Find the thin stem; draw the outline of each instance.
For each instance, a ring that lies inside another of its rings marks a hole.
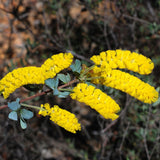
[[[3,105],[5,106],[1,106],[0,109],[1,110],[8,107],[8,105]]]
[[[71,84],[79,82],[79,80],[77,79],[75,79],[63,85],[58,87],[58,89],[62,89],[63,88],[71,85]]]
[[[50,88],[49,90],[47,90],[43,92],[38,93],[34,95],[21,100],[20,99],[20,103],[30,100],[39,96],[45,95],[46,94],[52,91]]]
[[[90,67],[85,70],[84,71],[81,75],[80,77],[82,77],[96,66],[94,65]]]
[[[34,95],[21,100],[20,99],[20,103],[22,103],[26,101],[30,100],[39,96],[41,96],[53,91],[54,90],[50,89],[36,94]],[[76,83],[80,80],[77,79],[75,79],[63,85],[58,87],[58,89],[61,89],[70,85],[74,83]],[[0,110],[1,110],[8,107],[8,105],[3,105],[5,106],[0,106]]]
[[[45,92],[38,93],[34,95],[21,100],[20,99],[20,103],[30,100],[39,96],[41,96],[48,93],[52,91],[50,88],[49,90],[43,91]],[[0,109],[1,110],[8,107],[8,105],[3,105],[5,106],[1,106]]]
[[[59,89],[59,91],[64,91],[73,92],[73,90],[71,89]]]
[[[100,79],[102,77],[90,77],[92,78],[87,78],[84,80],[89,80],[96,79]]]
[[[21,107],[22,106],[35,109],[40,110],[46,110],[40,107],[27,104],[21,103]]]

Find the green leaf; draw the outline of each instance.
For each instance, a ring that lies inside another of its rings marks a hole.
[[[33,112],[26,109],[21,109],[20,112],[21,117],[24,119],[31,119],[33,116]]]
[[[21,99],[17,98],[16,101],[10,102],[8,102],[8,106],[11,110],[15,111],[19,109],[21,107],[20,104],[20,100]]]
[[[158,92],[160,92],[160,87],[157,87],[156,90]]]
[[[64,74],[58,74],[57,76],[61,81],[65,83],[66,77]]]
[[[18,116],[16,111],[13,111],[9,113],[8,118],[12,120],[17,121],[18,120]]]
[[[59,78],[58,77],[55,79],[49,79],[45,80],[45,84],[49,87],[54,90],[55,89],[58,87],[59,82]]]
[[[67,72],[67,75],[62,74],[58,74],[57,76],[62,82],[67,83],[71,80],[71,78],[69,74]]]
[[[45,79],[45,84],[49,87],[53,89],[54,89],[55,84],[55,80],[53,79],[47,79],[46,81]]]
[[[27,124],[24,119],[20,118],[20,125],[22,129],[26,129],[27,128]]]
[[[78,73],[80,73],[82,68],[81,67],[81,61],[77,60],[75,62],[76,68]]]
[[[65,98],[71,93],[69,92],[61,92],[56,89],[55,89],[53,93],[53,95],[55,95],[59,97],[60,98]]]
[[[71,78],[69,74],[67,72],[66,79],[66,83],[67,83],[71,81]]]
[[[96,85],[90,82],[84,82],[88,85],[90,85],[96,87]]]
[[[59,93],[58,89],[55,89],[53,93],[53,95],[59,95]]]
[[[156,102],[152,104],[152,106],[156,106],[160,104],[160,96]]]
[[[82,68],[81,67],[81,61],[76,59],[74,65],[73,63],[70,67],[74,73],[75,72],[80,73]]]
[[[140,128],[139,131],[139,132],[142,137],[145,133],[145,132],[144,128]]]
[[[55,82],[55,88],[57,88],[59,83],[59,79],[60,78],[56,77]]]
[[[58,97],[61,98],[65,98],[71,93],[69,92],[59,92],[59,93]]]
[[[142,110],[144,111],[148,109],[148,106],[144,104],[143,106],[142,104]]]
[[[77,59],[75,61],[75,65],[76,67],[80,67],[81,65],[81,61]]]

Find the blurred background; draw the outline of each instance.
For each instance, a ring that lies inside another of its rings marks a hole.
[[[159,77],[160,73],[160,0],[73,0],[75,1],[67,0],[0,0],[0,79],[9,72],[16,68],[27,66],[39,66],[50,56],[61,52],[72,51],[75,57],[86,63],[92,55],[98,54],[102,51],[120,49],[125,49],[138,52],[152,59],[155,65],[154,71],[149,75],[145,76],[133,74],[160,90],[160,81]],[[107,87],[103,87],[102,90],[115,99],[122,109],[120,113],[120,117],[117,121],[105,120],[95,111],[81,103],[74,101],[69,97],[65,99],[60,99],[51,95],[40,96],[26,103],[40,106],[41,103],[49,103],[52,105],[57,104],[63,108],[75,113],[83,127],[81,132],[73,135],[53,123],[46,117],[40,117],[35,111],[35,117],[28,121],[28,127],[25,131],[20,128],[19,123],[8,119],[8,113],[10,112],[8,108],[0,110],[0,160],[97,160],[160,160],[160,108],[157,102],[152,105],[145,104],[120,91]],[[36,92],[27,90],[22,87],[14,92],[6,101],[0,95],[0,105],[8,104],[6,102],[15,100],[17,97],[24,98],[35,94]]]

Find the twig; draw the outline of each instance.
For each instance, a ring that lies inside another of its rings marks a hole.
[[[58,87],[58,89],[59,89],[69,86],[74,83],[78,82],[80,80],[77,79],[75,79],[65,84]]]
[[[146,130],[145,133],[143,137],[145,149],[147,157],[148,160],[150,160],[150,156],[147,143],[146,136]]]
[[[107,135],[103,134],[102,136],[102,140],[101,149],[100,159],[104,156],[105,150],[106,147],[109,139],[108,139]]]
[[[144,132],[143,136],[142,134],[143,137],[144,145],[147,157],[148,160],[150,160],[151,159],[148,147],[147,142],[146,136],[147,132],[150,119],[151,109],[151,105],[149,108],[149,111],[147,119],[146,126]]]
[[[152,23],[145,20],[135,17],[130,16],[125,14],[121,15],[126,18],[134,20],[148,25]]]
[[[160,122],[159,120],[159,125],[157,138],[156,139],[156,143],[153,148],[151,152],[150,157],[151,158],[154,152],[154,151],[156,148],[157,147],[157,151],[159,151],[160,149],[160,143],[159,145],[160,137]],[[160,152],[157,156],[158,159],[160,159]],[[156,146],[158,145],[158,147]]]
[[[120,113],[119,118],[111,122],[105,129],[101,131],[103,133],[107,131],[119,121],[119,119],[123,120],[124,118],[124,116],[127,110],[131,103],[131,99],[132,100],[128,94],[126,94],[126,103],[124,108],[122,112]]]
[[[40,93],[38,93],[34,95],[21,100],[20,99],[20,103],[30,100],[36,97],[41,96],[47,93],[52,91],[53,90],[48,90]],[[1,106],[0,109],[1,110],[8,107],[8,105],[3,105],[5,106]]]
[[[24,102],[32,99],[46,94],[52,91],[52,89],[50,89],[36,94],[34,95],[21,100],[20,99],[20,103],[23,103]],[[74,83],[78,82],[78,79],[75,79],[65,84],[58,87],[58,89],[60,89],[68,86]],[[3,105],[5,106],[1,106],[0,109],[1,110],[8,107],[8,105]]]
[[[108,130],[118,122],[118,119],[117,119],[113,121],[112,121],[107,127],[100,132],[104,133],[108,131]],[[121,111],[121,113],[122,113],[122,112]],[[121,114],[120,115],[121,117]]]
[[[127,132],[129,128],[130,124],[130,122],[128,122],[127,126],[123,135],[122,141],[120,145],[119,150],[121,153],[122,149],[126,135],[127,135]]]
[[[92,64],[94,63],[90,60],[91,59],[86,58],[83,56],[76,54],[74,51],[66,50],[69,54],[69,52],[73,54],[71,55],[73,55],[78,58],[86,61]]]
[[[103,30],[104,36],[108,49],[111,49],[111,46],[107,37],[108,35],[107,31],[107,27],[108,21],[107,23],[108,18],[107,11],[106,13],[107,9],[105,6],[104,10],[105,8],[104,19],[104,26]]]
[[[47,23],[47,19],[44,7],[43,10],[43,17],[45,24],[45,32],[46,34],[53,44],[56,44],[57,47],[62,48],[63,48],[62,45],[57,42],[52,36],[49,31],[49,28]]]
[[[20,103],[33,99],[39,96],[45,95],[46,94],[52,91],[50,88],[49,90],[47,90],[43,92],[38,93],[34,95],[21,100],[20,99]]]
[[[152,16],[152,18],[154,18],[157,22],[157,17],[155,13],[153,8],[152,7],[150,2],[148,1],[147,0],[146,4],[149,11]]]

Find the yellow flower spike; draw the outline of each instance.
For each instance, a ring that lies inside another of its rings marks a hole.
[[[40,115],[46,116],[50,116],[50,120],[52,121],[63,128],[70,132],[75,133],[79,130],[79,131],[81,130],[81,126],[79,122],[78,124],[78,120],[75,115],[71,113],[66,110],[60,108],[56,105],[53,105],[55,106],[50,108],[50,106],[47,102],[46,104],[43,105],[42,103],[41,107],[46,110],[42,110],[42,108],[39,112]]]
[[[38,79],[38,77],[34,77],[33,75],[41,75],[41,68],[39,67],[23,67],[25,68],[20,68],[16,69],[9,73],[3,78],[0,81],[0,86],[4,86],[0,91],[2,91],[3,95],[5,99],[13,92],[18,88],[24,85],[29,84],[42,84],[45,82],[41,80],[43,79]]]
[[[120,109],[120,108],[118,104],[110,97],[99,89],[97,89],[93,86],[88,86],[88,85],[84,83],[80,83],[75,87],[74,87],[73,91],[70,95],[72,99],[75,99],[79,101],[84,103],[94,109],[101,114],[104,118],[109,119],[110,119],[114,120],[118,118],[118,115],[114,114],[117,113]],[[91,89],[91,93],[90,91]]]
[[[41,68],[46,72],[50,72],[48,71],[53,70],[58,73],[59,71],[64,69],[70,66],[73,60],[73,55],[71,53],[67,53],[63,54],[64,53],[60,53],[56,55],[54,55],[50,58],[45,61],[44,64],[42,64]]]
[[[93,83],[98,84],[103,84],[103,85],[117,89],[127,93],[132,96],[145,103],[149,103],[150,104],[156,101],[157,101],[158,97],[158,93],[155,89],[155,88],[149,85],[149,84],[142,81],[138,78],[127,73],[123,72],[119,70],[112,70],[108,75],[108,72],[104,70],[102,71],[101,72],[101,77],[104,77],[96,81],[93,80]]]
[[[143,54],[134,53],[136,52],[131,52],[127,50],[122,50],[119,49],[115,50],[109,50],[105,52],[101,52],[100,55],[95,55],[90,58],[96,65],[105,65],[105,63],[110,66],[110,68],[114,69],[118,68],[122,69],[126,69],[142,74],[150,74],[152,71],[154,67],[154,65],[152,61],[148,58],[142,55]]]
[[[71,113],[66,110],[59,108],[56,104],[53,109],[54,113],[50,115],[52,116],[51,117],[50,119],[54,122],[68,131],[73,132],[71,133],[76,133],[76,131],[81,130],[81,126],[79,122],[78,124],[78,119],[76,118],[74,114]]]
[[[31,84],[44,84],[46,79],[51,78],[52,78],[59,72],[64,69],[69,67],[71,64],[73,60],[73,55],[70,53],[64,53],[66,54],[60,53],[61,54],[53,55],[51,58],[47,59],[41,67],[37,67],[33,66],[15,69],[0,80],[0,93],[1,91],[5,99],[18,88],[24,85]]]

